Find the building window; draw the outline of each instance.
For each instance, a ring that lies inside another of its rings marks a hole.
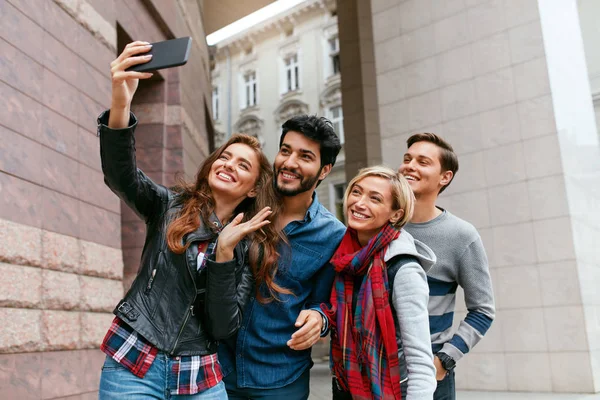
[[[244,74],[244,82],[245,100],[244,104],[246,108],[254,106],[257,104],[257,88],[256,71],[249,71]]]
[[[290,92],[299,89],[299,70],[298,55],[294,54],[284,59],[284,68],[286,79],[286,84],[287,92]]]
[[[341,183],[337,184],[333,184],[333,201],[335,209],[335,215],[342,223],[346,222],[343,208],[343,204],[345,192],[347,187],[347,183]]]
[[[212,103],[213,119],[215,120],[219,120],[220,115],[219,104],[219,87],[217,86],[213,87],[212,96]]]
[[[329,54],[331,66],[332,75],[340,73],[341,66],[340,65],[339,44],[339,40],[338,36],[334,36],[328,40],[329,46]]]
[[[339,138],[341,143],[344,143],[344,136],[343,117],[342,106],[338,105],[330,108],[329,111],[329,118],[332,123],[333,127]]]

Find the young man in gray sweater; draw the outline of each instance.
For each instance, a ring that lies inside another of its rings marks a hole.
[[[458,159],[451,146],[440,137],[432,133],[421,133],[411,136],[407,141],[408,148],[399,171],[408,181],[417,199],[412,221],[404,227],[416,239],[428,245],[437,256],[437,261],[427,274],[430,294],[428,307],[431,337],[438,383],[433,400],[455,400],[454,369],[456,362],[478,343],[490,327],[495,315],[494,299],[487,258],[481,238],[475,228],[469,223],[453,215],[449,212],[435,205],[438,195],[450,184],[458,169]],[[455,332],[452,328],[455,305],[456,290],[458,286],[462,287],[468,312]]]

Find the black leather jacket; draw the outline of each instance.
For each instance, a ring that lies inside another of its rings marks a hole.
[[[166,238],[167,227],[179,209],[176,195],[165,187],[154,183],[136,167],[134,132],[138,121],[131,113],[129,128],[115,130],[108,128],[108,110],[98,118],[102,167],[106,184],[116,194],[146,222],[146,237],[138,274],[130,289],[114,310],[116,315],[159,349],[173,355],[203,355],[215,353],[217,349],[217,341],[231,336],[238,331],[242,318],[242,310],[253,290],[254,284],[247,260],[247,242],[241,241],[234,251],[234,259],[224,263],[217,263],[210,256],[205,267],[199,275],[197,269],[198,243],[202,241],[214,241],[217,235],[202,224],[198,230],[185,236],[184,241],[192,243],[184,254],[175,254],[168,248]],[[210,222],[219,224],[215,216]]]

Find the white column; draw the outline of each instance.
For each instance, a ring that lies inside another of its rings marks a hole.
[[[550,87],[561,157],[555,161],[562,163],[568,203],[571,231],[568,239],[572,240],[577,266],[581,296],[581,305],[563,307],[563,313],[546,317],[555,319],[562,318],[561,326],[572,324],[572,320],[583,319],[583,327],[573,323],[573,331],[558,339],[562,341],[564,350],[551,353],[551,365],[553,373],[553,385],[556,391],[600,392],[600,292],[596,288],[600,280],[600,251],[597,246],[600,241],[600,147],[587,68],[578,9],[576,0],[539,0],[538,4],[544,41]],[[576,345],[570,340],[584,333],[587,346]],[[564,232],[555,232],[558,237],[566,236]],[[555,246],[562,246],[557,241]]]

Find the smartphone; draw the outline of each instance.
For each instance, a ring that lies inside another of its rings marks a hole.
[[[149,62],[135,65],[127,69],[127,71],[147,72],[184,65],[188,59],[192,41],[191,37],[183,37],[175,39],[160,42],[152,43],[152,47],[150,51],[140,55],[151,54],[153,57]]]

